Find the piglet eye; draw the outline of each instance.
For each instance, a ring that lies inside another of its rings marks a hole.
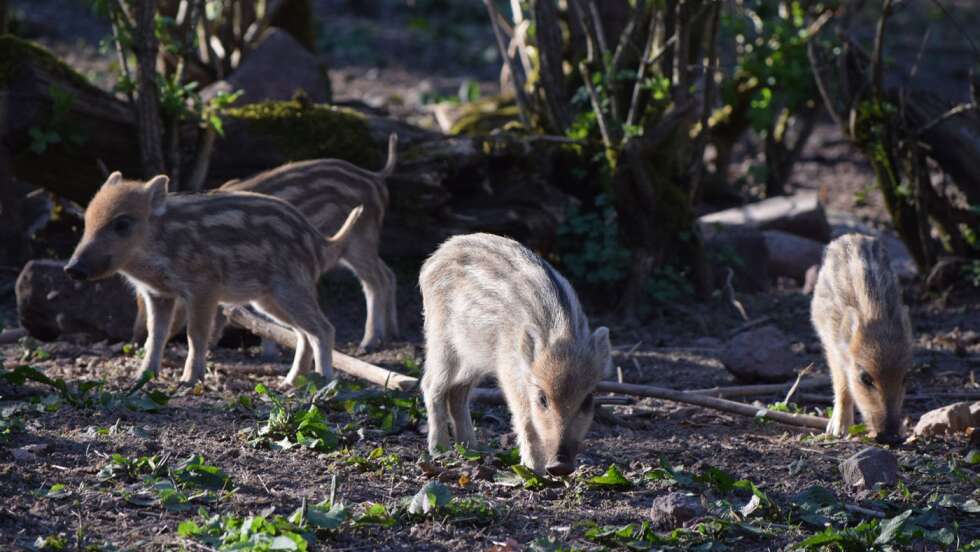
[[[538,396],[538,402],[541,408],[543,409],[547,409],[548,407],[548,399],[544,392],[543,391],[539,391]]]
[[[581,412],[587,412],[592,409],[594,400],[592,392],[585,397],[582,403],[581,408]]]
[[[113,231],[117,234],[124,237],[128,236],[132,232],[133,222],[131,218],[123,216],[115,219],[112,224]]]
[[[866,386],[870,388],[874,386],[874,382],[872,378],[868,372],[863,371],[860,376],[861,382]]]

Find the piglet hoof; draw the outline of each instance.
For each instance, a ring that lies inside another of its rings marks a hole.
[[[139,385],[151,381],[157,377],[156,372],[151,369],[142,369],[137,375],[136,379],[134,381],[134,385]]]
[[[380,339],[374,339],[374,340],[362,342],[358,347],[354,353],[359,356],[370,353],[375,352],[380,349],[383,343]]]

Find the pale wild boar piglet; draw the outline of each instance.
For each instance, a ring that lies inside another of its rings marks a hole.
[[[847,234],[836,239],[827,246],[815,289],[811,309],[812,321],[821,340],[832,376],[834,392],[834,410],[826,432],[843,437],[854,422],[854,405],[858,408],[869,430],[878,442],[895,444],[901,441],[902,423],[902,408],[905,392],[906,377],[912,365],[912,333],[908,310],[901,302],[899,286],[882,243],[873,238],[857,234]]]
[[[335,331],[317,304],[316,283],[321,273],[333,267],[343,253],[352,228],[362,209],[354,208],[341,228],[333,237],[325,238],[293,207],[282,200],[258,194],[240,192],[215,194],[167,195],[168,177],[160,175],[147,182],[125,181],[117,171],[108,178],[86,209],[84,234],[65,270],[68,275],[79,280],[94,280],[121,273],[134,285],[147,307],[148,335],[141,376],[156,375],[178,297],[188,306],[188,354],[181,380],[190,383],[202,379],[211,327],[219,304],[249,304],[295,331],[298,344],[292,367],[284,383],[290,384],[308,367],[311,354],[320,375],[332,377],[331,355]]]
[[[387,340],[398,336],[395,274],[379,257],[379,247],[389,195],[385,180],[394,170],[397,158],[397,135],[391,134],[389,138],[387,162],[380,172],[367,171],[340,159],[321,159],[290,163],[245,179],[230,181],[219,188],[220,192],[255,192],[276,197],[292,204],[324,235],[331,235],[341,228],[352,209],[359,205],[363,207],[363,212],[352,228],[348,244],[339,262],[353,272],[361,283],[366,302],[366,322],[359,350],[363,352],[374,350]],[[134,334],[141,337],[145,322],[141,303]],[[184,323],[183,309],[178,307],[172,334]],[[219,315],[214,337],[219,337],[224,320]]]
[[[495,376],[506,398],[519,444],[523,464],[537,472],[565,476],[575,470],[575,458],[593,419],[593,395],[597,384],[608,371],[611,362],[608,330],[602,326],[593,333],[571,286],[551,265],[514,240],[487,234],[474,234],[448,239],[423,265],[420,276],[426,344],[425,368],[421,383],[428,415],[428,444],[431,453],[450,445],[450,427],[456,441],[471,445],[475,439],[468,402],[470,390],[487,376]]]

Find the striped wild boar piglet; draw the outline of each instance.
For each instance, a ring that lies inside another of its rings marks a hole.
[[[394,170],[397,158],[397,135],[393,133],[389,137],[387,162],[380,172],[368,171],[340,159],[324,159],[296,162],[241,180],[227,182],[218,190],[253,192],[274,196],[293,204],[323,235],[331,235],[339,229],[352,209],[360,205],[364,209],[354,225],[346,248],[340,259],[340,264],[350,269],[360,281],[366,302],[366,318],[364,332],[358,351],[363,352],[374,350],[388,339],[398,337],[395,273],[379,258],[379,247],[389,195],[385,180]]]
[[[147,307],[148,336],[141,377],[157,374],[177,298],[188,306],[188,355],[180,381],[190,383],[202,379],[210,333],[219,304],[249,304],[295,331],[298,347],[285,384],[292,384],[297,376],[309,369],[311,357],[319,374],[332,377],[331,357],[335,331],[317,303],[316,283],[321,273],[335,266],[342,254],[362,208],[353,208],[339,232],[327,239],[293,207],[281,199],[245,192],[180,195],[167,195],[168,177],[160,175],[147,182],[127,181],[116,171],[104,183],[86,209],[84,233],[64,271],[77,280],[94,280],[121,273],[134,285]]]
[[[516,241],[487,233],[449,238],[423,265],[420,276],[426,344],[425,366],[421,384],[428,414],[428,446],[432,454],[450,445],[450,427],[456,441],[471,445],[475,439],[468,402],[470,390],[487,376],[495,376],[506,399],[518,439],[523,464],[539,473],[566,475],[575,470],[575,457],[593,419],[593,395],[597,384],[608,372],[611,362],[608,330],[602,326],[592,333],[573,288],[552,266]]]
[[[366,302],[366,318],[364,332],[359,348],[360,352],[372,351],[387,340],[398,336],[395,274],[379,257],[379,247],[389,195],[385,181],[395,168],[397,156],[397,135],[389,136],[387,162],[380,172],[367,171],[340,159],[320,159],[290,163],[245,179],[229,181],[219,188],[220,192],[255,192],[276,197],[292,204],[324,235],[331,235],[339,229],[352,209],[360,204],[364,210],[354,225],[346,248],[339,263],[350,269],[360,281]],[[140,299],[137,319],[134,325],[134,335],[137,340],[145,339],[145,310]],[[184,322],[183,306],[178,305],[171,335],[175,334]],[[219,315],[215,329],[215,339],[219,337],[225,320]]]
[[[861,413],[865,424],[878,442],[893,444],[901,441],[903,404],[907,375],[912,365],[912,333],[908,310],[902,303],[899,286],[881,242],[873,238],[856,234],[847,234],[836,239],[827,246],[818,276],[811,307],[812,320],[823,346],[832,377],[834,392],[834,410],[826,432],[838,436],[845,436],[854,421],[854,405]]]

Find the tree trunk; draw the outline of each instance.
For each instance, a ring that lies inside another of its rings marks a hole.
[[[143,177],[147,178],[167,172],[163,157],[161,117],[156,65],[159,44],[155,34],[156,0],[137,0],[135,12],[136,28],[133,48],[137,59],[138,73],[137,119],[138,127],[138,138]]]
[[[569,122],[566,107],[565,81],[562,66],[562,41],[558,9],[555,0],[533,0],[532,8],[536,30],[536,39],[539,55],[541,89],[550,125],[554,134],[563,134]]]

